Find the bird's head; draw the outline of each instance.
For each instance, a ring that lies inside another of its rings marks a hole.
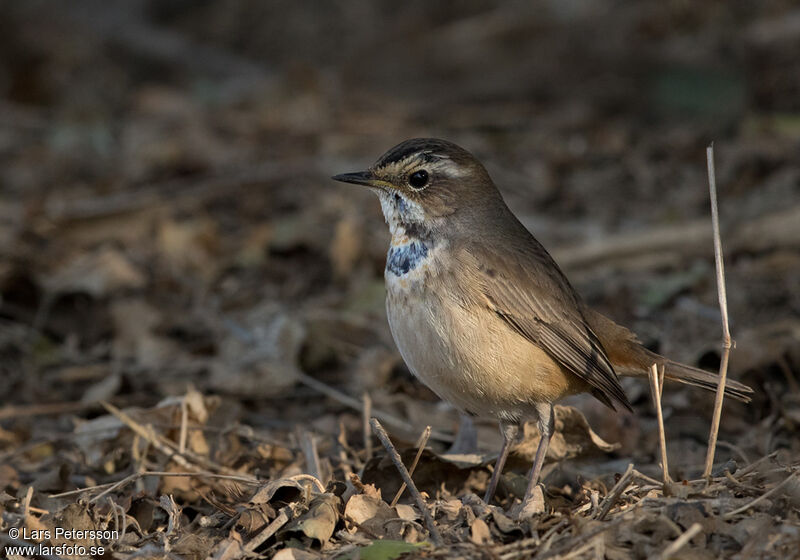
[[[496,205],[496,199],[503,200],[482,164],[466,150],[448,141],[429,138],[419,138],[405,141],[386,152],[366,171],[336,175],[333,180],[367,186],[379,196],[384,214],[393,235],[415,229],[428,231],[453,228],[461,219],[482,212],[488,206]]]

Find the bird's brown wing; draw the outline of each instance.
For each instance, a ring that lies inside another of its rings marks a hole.
[[[462,271],[468,271],[462,281],[468,282],[470,288],[479,290],[485,304],[514,330],[545,351],[564,368],[584,381],[592,388],[592,393],[605,404],[614,409],[614,400],[631,411],[631,406],[604,349],[598,338],[588,325],[581,311],[582,306],[579,297],[548,253],[532,236],[528,235],[524,246],[508,248],[508,244],[499,252],[479,244],[470,244],[462,247],[457,253],[462,261]]]

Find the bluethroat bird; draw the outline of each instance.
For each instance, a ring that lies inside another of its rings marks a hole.
[[[645,377],[652,363],[664,367],[665,378],[715,391],[717,375],[664,358],[643,347],[632,332],[587,307],[548,252],[510,211],[483,165],[467,151],[448,141],[424,138],[405,141],[386,152],[366,171],[336,175],[334,180],[366,186],[377,194],[391,235],[385,270],[387,316],[395,343],[410,371],[444,400],[470,415],[499,420],[504,441],[485,496],[486,503],[492,499],[506,458],[523,422],[536,421],[541,435],[521,510],[532,501],[554,426],[554,403],[566,396],[587,391],[609,407],[633,410],[618,380],[618,375]],[[728,380],[727,395],[749,402],[750,387]]]

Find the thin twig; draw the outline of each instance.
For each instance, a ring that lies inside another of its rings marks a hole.
[[[610,521],[600,524],[592,530],[584,534],[577,535],[556,547],[550,551],[546,551],[544,545],[540,551],[542,559],[559,557],[567,553],[577,547],[592,540],[597,536],[604,532],[614,528],[624,523],[630,523],[629,519],[619,515],[618,517]]]
[[[704,470],[704,477],[710,478],[713,465],[724,397],[727,372],[730,351],[732,344],[729,328],[724,266],[720,232],[714,162],[713,144],[707,147],[707,160],[713,231],[718,296],[721,314],[723,337],[723,347],[720,364],[718,385],[715,400]]]
[[[105,401],[99,403],[110,413],[131,429],[135,434],[147,441],[171,460],[187,470],[194,469],[200,472],[211,470],[234,476],[240,475],[237,471],[216,463],[207,458],[187,449],[181,454],[178,449],[178,444],[155,432],[151,425],[142,425],[125,412]]]
[[[370,422],[373,430],[380,440],[386,449],[389,456],[415,500],[423,515],[427,527],[433,541],[436,546],[442,546],[443,542],[440,534],[429,511],[428,507],[410,476],[399,454],[393,445],[387,433],[376,418],[372,418]]]
[[[779,451],[775,451],[762,457],[751,463],[741,470],[736,473],[739,478],[742,478],[757,469],[761,464],[774,458],[778,456]]]
[[[633,463],[629,463],[628,467],[624,473],[604,499],[599,508],[596,518],[599,520],[603,520],[610,510],[630,484],[633,478],[634,472]]]
[[[413,462],[409,470],[409,475],[412,476],[416,468],[430,436],[431,430],[431,426],[426,426],[426,427],[419,439],[417,452]],[[395,506],[406,488],[405,481],[398,491],[390,504],[391,508]]]
[[[746,511],[758,503],[769,497],[785,487],[791,480],[797,476],[800,471],[795,471],[780,483],[770,490],[747,504],[722,516],[725,521],[731,519],[737,515]]]
[[[310,474],[304,473],[300,473],[298,474],[286,477],[287,479],[296,481],[303,480],[312,482],[320,493],[325,493],[326,489],[325,485],[317,478]]]
[[[666,560],[675,554],[680,550],[693,538],[702,530],[702,525],[699,523],[694,523],[664,550],[659,557],[662,560]]]
[[[22,513],[23,519],[27,518],[30,512],[30,506],[33,495],[33,487],[29,486],[26,492],[25,498],[24,498],[22,506]]]
[[[188,461],[183,455],[172,449],[162,441],[150,426],[145,426],[133,419],[130,415],[114,406],[104,401],[100,403],[108,412],[114,416],[129,428],[136,434],[147,441],[159,451],[175,462],[179,465],[187,469],[200,469]]]
[[[661,483],[655,479],[646,475],[635,469],[634,468],[633,474],[634,472],[635,477],[647,483],[652,485],[659,486]]]
[[[99,490],[104,490],[103,495],[140,478],[149,476],[190,477],[197,477],[227,480],[249,484],[261,484],[263,481],[242,476],[225,475],[207,472],[174,472],[152,471],[147,471],[139,473],[135,473],[115,482],[82,488],[70,491],[49,495],[50,498],[61,498]],[[96,496],[93,501],[100,497]]]
[[[662,478],[665,485],[671,481],[668,470],[668,466],[665,434],[661,401],[661,394],[659,390],[658,375],[658,369],[656,364],[653,364],[648,372],[652,394],[656,411],[657,417],[659,436],[659,443],[661,456]]]
[[[244,550],[248,555],[254,552],[256,548],[265,542],[290,520],[293,514],[292,506],[286,506],[281,509],[277,517],[258,534],[244,546]]]

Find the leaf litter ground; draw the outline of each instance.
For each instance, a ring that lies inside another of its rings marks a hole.
[[[3,547],[36,542],[103,545],[109,558],[394,558],[401,557],[524,558],[792,558],[800,551],[800,386],[799,207],[796,110],[797,76],[783,54],[796,49],[782,8],[735,16],[738,25],[721,27],[717,12],[651,2],[620,8],[613,18],[563,26],[556,17],[496,6],[476,20],[466,13],[457,25],[411,11],[395,14],[401,37],[413,37],[422,20],[455,58],[460,52],[496,53],[486,68],[476,58],[439,73],[436,92],[457,90],[458,99],[410,89],[421,68],[400,41],[387,41],[359,24],[331,50],[300,4],[277,27],[250,2],[231,12],[223,2],[209,2],[189,15],[163,8],[119,22],[111,2],[92,9],[93,18],[20,2],[7,15],[0,148],[0,372],[5,390],[0,411],[0,532]],[[624,380],[637,414],[611,414],[589,398],[575,398],[558,410],[558,430],[546,462],[540,515],[521,523],[506,514],[523,491],[538,435],[532,427],[512,453],[494,505],[481,501],[501,439],[496,425],[477,423],[478,452],[449,454],[460,418],[410,377],[394,349],[384,318],[382,274],[387,239],[378,206],[371,197],[328,182],[330,174],[358,169],[400,139],[425,134],[445,136],[470,147],[484,160],[515,211],[549,248],[589,303],[635,330],[646,343],[672,358],[716,368],[719,332],[703,155],[709,137],[718,139],[718,178],[735,349],[729,373],[757,390],[751,405],[726,402],[714,476],[700,480],[713,397],[684,387],[665,386],[663,401],[672,484],[661,483],[656,422],[646,382]],[[423,514],[406,489],[395,502],[402,480],[368,426],[373,416],[387,429],[407,468],[420,456],[412,475],[444,544],[436,548]],[[561,52],[573,73],[518,61],[520,31],[539,52]],[[596,66],[616,76],[644,65],[653,76],[646,102],[636,82],[596,79]],[[708,56],[707,81],[692,80],[698,63],[680,65],[682,45]],[[711,121],[674,116],[686,87]],[[55,529],[117,531],[110,538],[58,540]],[[284,39],[284,51],[259,34],[242,44],[254,22]],[[727,44],[733,44],[739,74],[717,71]],[[318,65],[299,64],[290,43],[296,35]],[[280,60],[274,74],[253,60]],[[356,70],[342,53],[362,52]],[[472,78],[491,75],[494,93]],[[136,32],[109,32],[108,20]],[[433,429],[420,455],[420,439],[427,425]],[[745,81],[751,96],[737,95]],[[391,79],[383,70],[393,60]]]

